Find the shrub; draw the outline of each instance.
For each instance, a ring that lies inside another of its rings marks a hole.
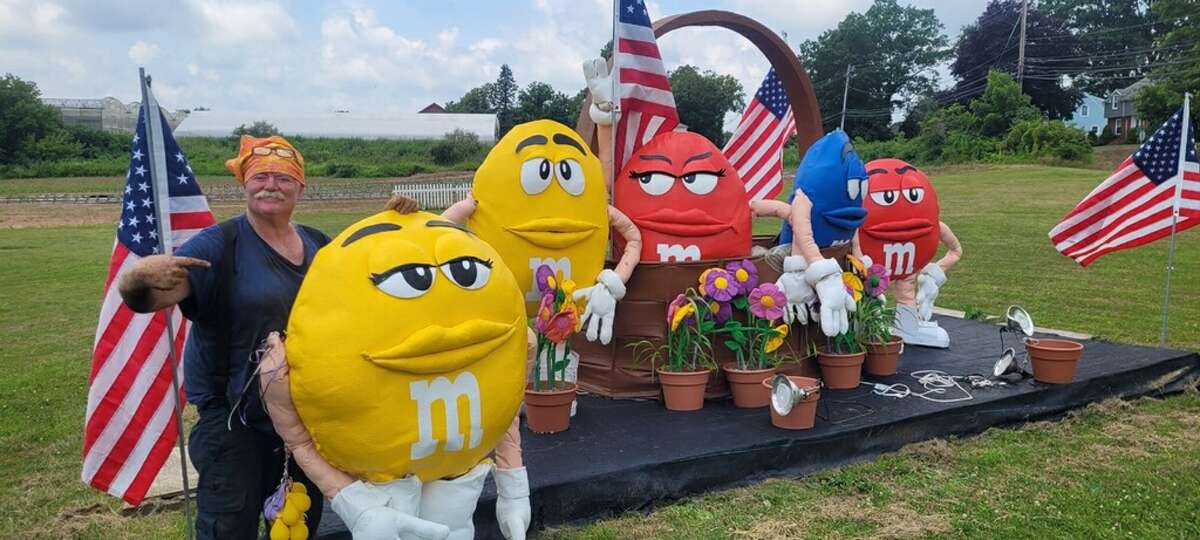
[[[323,176],[339,178],[352,178],[362,176],[360,169],[357,165],[348,163],[329,163],[324,166]]]
[[[1112,142],[1116,137],[1112,130],[1110,126],[1106,124],[1098,137],[1097,142],[1100,145],[1106,145]]]
[[[242,135],[249,135],[261,138],[268,137],[279,133],[278,129],[273,125],[265,121],[255,121],[255,122],[248,127],[244,124],[240,125],[232,131],[232,135],[236,138]]]
[[[434,144],[430,151],[433,161],[437,164],[445,166],[455,164],[481,153],[484,148],[476,135],[462,130],[456,130],[447,134],[445,138]]]
[[[1065,125],[1062,121],[1027,120],[1019,122],[1012,127],[1004,141],[1004,149],[1011,154],[1036,158],[1055,158],[1068,161],[1085,161],[1091,158],[1092,150],[1086,135],[1080,130]]]

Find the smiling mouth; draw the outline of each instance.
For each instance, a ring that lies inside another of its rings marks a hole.
[[[698,209],[679,210],[664,208],[645,216],[633,219],[638,226],[656,232],[682,237],[696,237],[711,236],[732,228],[732,224],[721,221]]]
[[[512,337],[521,320],[510,323],[502,323],[478,319],[473,319],[448,328],[441,326],[428,326],[407,337],[397,346],[375,353],[362,352],[362,357],[377,366],[394,371],[416,374],[445,373],[457,370],[472,364],[490,354]]]
[[[880,223],[865,229],[866,234],[879,239],[893,241],[909,241],[925,235],[932,231],[933,225],[928,219],[920,218],[912,218],[904,220]]]
[[[821,215],[824,220],[835,227],[845,230],[853,230],[859,227],[863,222],[867,214],[867,210],[861,207],[843,207],[823,212]]]
[[[537,246],[552,249],[563,249],[582,242],[592,236],[598,228],[596,224],[565,218],[544,218],[531,220],[511,227],[505,227],[505,230]]]

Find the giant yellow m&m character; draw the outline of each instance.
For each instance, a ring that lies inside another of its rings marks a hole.
[[[335,467],[357,478],[381,484],[412,474],[424,481],[461,475],[486,457],[513,421],[522,398],[525,381],[526,319],[519,286],[497,252],[465,228],[423,211],[405,214],[389,210],[365,219],[347,228],[316,256],[304,280],[291,313],[286,344],[291,392],[295,407],[322,457]]]

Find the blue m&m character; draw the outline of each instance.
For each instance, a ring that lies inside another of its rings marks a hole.
[[[789,203],[794,205],[797,195],[807,198],[811,205],[810,219],[813,238],[818,248],[825,248],[850,243],[857,229],[863,222],[867,213],[862,203],[867,193],[867,174],[863,163],[845,132],[839,129],[822,137],[807,150],[797,170]],[[792,243],[794,232],[790,224],[785,223],[779,237],[780,244],[785,245]]]

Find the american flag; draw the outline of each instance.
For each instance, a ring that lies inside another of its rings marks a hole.
[[[1143,245],[1170,234],[1174,211],[1178,210],[1177,232],[1200,223],[1200,165],[1197,161],[1194,126],[1187,125],[1186,145],[1181,145],[1181,136],[1188,121],[1184,108],[1171,116],[1137,151],[1118,166],[1115,172],[1087,196],[1050,231],[1050,237],[1057,250],[1085,267],[1099,257],[1111,252]],[[1186,146],[1186,158],[1180,175],[1180,146]]]
[[[753,99],[746,108],[735,132],[722,152],[737,170],[745,185],[751,200],[777,197],[782,190],[782,149],[797,130],[788,97],[773,67],[768,73]]]
[[[93,351],[84,430],[82,480],[90,486],[121,498],[133,505],[139,504],[174,446],[178,427],[173,407],[182,406],[182,395],[173,394],[167,330],[167,309],[150,314],[136,314],[123,304],[116,285],[119,276],[141,258],[162,252],[157,219],[169,214],[169,223],[162,224],[172,252],[205,227],[215,222],[186,157],[180,150],[163,115],[150,115],[161,120],[161,146],[147,140],[147,107],[143,105],[134,136],[114,246],[108,272]],[[175,335],[175,347],[181,357],[189,325],[176,306],[169,309]],[[166,202],[168,212],[156,213],[156,189],[150,163],[158,158],[168,196],[157,198]],[[176,366],[180,382],[183,374],[182,366]],[[157,108],[152,98],[145,100]]]
[[[641,0],[619,0],[614,65],[617,69],[619,105],[621,112],[615,136],[615,162],[618,169],[622,168],[633,153],[657,134],[673,130],[678,125],[679,120],[669,80],[658,48],[645,3]]]

